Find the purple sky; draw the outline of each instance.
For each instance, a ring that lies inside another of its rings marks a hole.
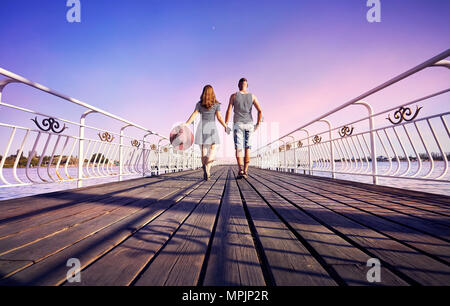
[[[279,122],[279,132],[284,134],[373,87],[441,52],[450,47],[450,0],[381,0],[382,23],[369,23],[366,19],[366,0],[333,1],[329,0],[257,1],[239,0],[179,0],[132,0],[126,1],[82,0],[82,23],[72,25],[66,21],[65,0],[2,0],[0,15],[0,66],[32,80],[145,126],[167,136],[174,122],[185,121],[193,110],[204,85],[212,84],[221,103],[223,117],[230,94],[236,91],[238,78],[245,76],[249,81],[250,91],[259,97],[266,123]],[[432,71],[427,71],[370,100],[377,111],[448,87],[450,76],[445,69],[438,68]],[[5,102],[46,112],[77,121],[82,110],[57,99],[17,85],[13,85],[3,94]],[[0,109],[0,121],[17,123],[32,126],[28,116],[22,117],[11,111]],[[339,120],[352,120],[351,113],[344,113]],[[106,119],[102,126],[118,128]],[[100,117],[92,115],[90,123],[99,122]],[[7,138],[2,130],[1,138],[2,142]]]

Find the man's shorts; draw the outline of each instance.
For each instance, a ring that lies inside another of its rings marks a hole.
[[[242,149],[243,147],[247,149],[251,149],[251,137],[253,133],[254,129],[254,127],[253,123],[244,123],[236,122],[238,123],[234,123],[233,130],[234,141],[235,145],[235,149]]]

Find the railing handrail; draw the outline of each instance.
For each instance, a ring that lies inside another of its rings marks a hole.
[[[341,110],[369,96],[406,78],[426,68],[434,65],[450,56],[450,49],[447,50],[422,63],[391,79],[372,89],[345,103],[309,122],[277,139],[270,142],[258,148],[257,147],[257,151],[265,147],[267,147],[296,132],[318,121],[327,117],[332,114]],[[449,68],[447,65],[435,65],[437,66],[441,66]]]
[[[29,80],[21,76],[0,67],[0,106],[43,117],[41,125],[37,122],[38,118],[31,119],[37,125],[37,129],[12,124],[0,123],[0,127],[10,130],[9,138],[0,157],[0,188],[7,187],[15,187],[42,183],[77,182],[77,187],[82,187],[84,180],[94,178],[105,178],[117,177],[120,182],[125,176],[136,175],[144,176],[198,168],[200,160],[194,146],[189,155],[175,151],[167,138],[147,128],[104,110],[71,97]],[[38,111],[14,105],[6,102],[3,95],[5,88],[11,84],[22,84],[59,98],[64,101],[83,107],[78,122],[43,113]],[[120,132],[115,132],[98,124],[94,126],[85,124],[87,116],[94,113],[100,114],[113,120],[120,125]],[[62,132],[67,128],[66,123],[78,127],[78,135],[67,134]],[[7,160],[12,169],[12,177],[5,177],[2,172]],[[136,132],[126,135],[124,130],[130,127],[135,127],[142,136],[133,136]],[[95,131],[100,139],[94,139],[90,136],[85,136],[86,128],[91,135]],[[73,165],[77,164],[77,175],[68,169],[69,164]],[[25,157],[25,146],[31,144],[32,148]],[[13,151],[12,146],[18,146],[17,154],[7,155]],[[24,173],[18,174],[17,167],[25,169]],[[25,130],[25,133],[18,134],[18,130]]]
[[[29,86],[47,93],[88,109],[114,119],[142,130],[164,139],[168,139],[167,138],[154,132],[153,131],[138,124],[132,122],[121,117],[79,100],[58,92],[38,83],[29,80],[17,74],[11,72],[0,67],[0,74],[10,79]]]
[[[332,132],[340,129],[346,126],[350,126],[357,123],[362,122],[368,119],[377,117],[381,115],[389,112],[393,110],[397,109],[402,106],[407,106],[418,102],[450,92],[450,88],[447,88],[438,92],[405,103],[400,104],[394,107],[374,114],[370,116],[367,116],[349,123],[342,124],[331,129]],[[331,132],[328,128],[327,130],[323,130],[319,132],[314,133],[314,135],[309,135],[311,136],[296,139],[288,143],[292,143],[306,140],[310,138],[312,139],[315,135],[321,135]],[[292,135],[288,135],[283,138],[277,139],[270,144],[273,144],[278,141],[280,141],[286,137],[293,137]],[[261,149],[262,149],[270,146],[268,144],[257,149],[257,153]],[[446,115],[450,113],[446,112],[441,115]],[[426,118],[431,118],[437,115],[433,115]],[[404,124],[399,124],[400,126]]]

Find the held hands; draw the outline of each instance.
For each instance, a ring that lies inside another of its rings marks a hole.
[[[229,126],[225,126],[225,132],[229,135],[231,131],[231,128]]]

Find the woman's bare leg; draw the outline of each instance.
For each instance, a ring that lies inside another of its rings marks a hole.
[[[210,145],[209,152],[206,165],[207,169],[208,177],[210,174],[210,170],[214,161],[215,155],[215,144],[211,144],[213,145]]]
[[[207,146],[205,145],[201,145],[201,152],[202,156],[201,158],[203,171],[204,173],[204,179],[207,179],[207,175],[206,168],[208,158],[207,153]]]

